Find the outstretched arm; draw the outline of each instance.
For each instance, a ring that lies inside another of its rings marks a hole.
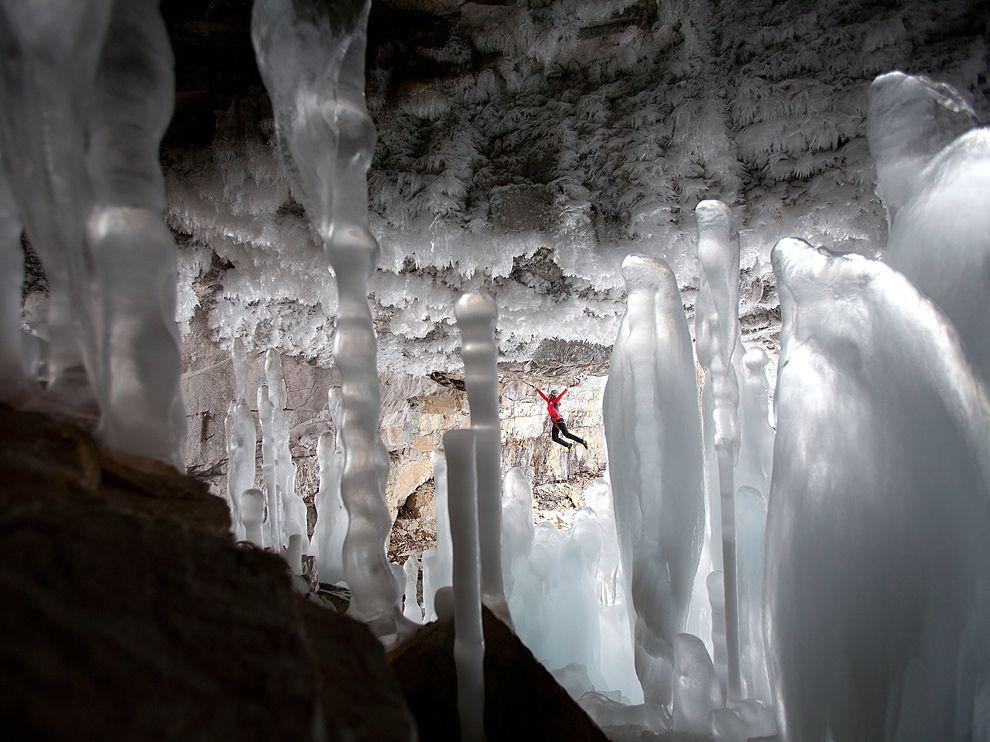
[[[550,400],[548,396],[542,391],[538,388],[534,387],[536,391],[545,401],[549,402]]]
[[[561,392],[554,398],[554,402],[556,403],[560,401],[563,396],[565,395],[568,390],[568,388],[566,388]]]

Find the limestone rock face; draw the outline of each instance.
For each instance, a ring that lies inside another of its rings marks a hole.
[[[5,482],[0,492],[0,599],[5,607],[0,612],[0,718],[17,739],[78,740],[253,740],[294,739],[411,740],[414,732],[410,714],[389,672],[381,646],[364,626],[301,597],[293,588],[283,560],[232,543],[225,503],[209,495],[201,483],[148,460],[121,457],[99,448],[86,433],[36,414],[0,409],[0,468]]]

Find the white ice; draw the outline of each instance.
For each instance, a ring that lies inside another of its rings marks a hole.
[[[236,538],[240,540],[246,537],[240,517],[241,497],[245,491],[254,487],[256,468],[257,433],[254,418],[245,398],[245,357],[243,343],[238,340],[232,346],[232,362],[235,378],[235,401],[231,402],[225,421],[225,429],[228,458],[228,474],[227,497],[231,513],[233,530]]]
[[[724,700],[717,675],[711,659],[703,643],[699,638],[682,632],[675,637],[674,644],[675,678],[673,696],[673,730],[696,734],[706,734],[709,730],[709,713],[724,706]]]
[[[442,450],[435,450],[431,456],[435,489],[434,493],[435,505],[435,525],[437,537],[436,546],[424,552],[422,557],[423,571],[423,589],[425,620],[430,621],[436,620],[438,613],[436,605],[436,596],[439,590],[452,585],[452,566],[453,560],[447,500],[447,470],[446,461]]]
[[[623,572],[631,597],[630,620],[635,623],[636,668],[647,703],[670,704],[673,678],[673,638],[683,630],[702,543],[704,512],[702,472],[702,449],[695,370],[690,338],[675,277],[666,263],[632,255],[622,263],[628,291],[627,308],[613,349],[603,408],[614,508]]]
[[[990,585],[985,576],[990,557],[990,460],[990,405],[949,320],[902,276],[883,263],[820,250],[789,238],[774,247],[773,264],[779,283],[783,313],[782,350],[776,397],[778,421],[767,529],[766,584],[768,646],[781,730],[786,740],[953,740],[986,738],[990,656]]]
[[[341,406],[340,389],[335,387],[328,390],[328,406],[335,431],[322,433],[317,444],[317,455],[319,474],[319,489],[314,499],[317,515],[310,551],[311,555],[315,557],[320,581],[329,584],[338,584],[344,581],[343,546],[347,530],[348,516],[341,497],[340,485],[344,464],[344,452],[339,434]]]
[[[410,555],[406,560],[403,566],[404,578],[405,576],[403,615],[415,623],[419,624],[423,623],[423,611],[418,601],[418,587],[420,559],[415,555]]]

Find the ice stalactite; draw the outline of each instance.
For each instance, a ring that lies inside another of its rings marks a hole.
[[[351,591],[350,615],[366,622],[387,646],[399,642],[412,627],[399,610],[400,594],[384,552],[391,523],[384,493],[389,462],[379,434],[380,391],[376,360],[377,345],[368,303],[368,281],[381,252],[368,227],[367,173],[376,135],[364,101],[364,61],[370,0],[351,0],[330,5],[312,0],[255,0],[252,17],[252,38],[260,73],[271,99],[279,148],[293,178],[294,192],[300,199],[337,280],[338,302],[333,354],[342,379],[343,411],[340,433],[346,456],[340,491],[350,519],[344,546],[344,574]]]
[[[340,486],[344,463],[344,453],[340,436],[341,397],[339,388],[331,388],[328,392],[328,404],[331,420],[334,425],[334,432],[324,432],[318,441],[317,454],[319,473],[319,489],[315,497],[317,516],[310,552],[315,558],[320,581],[329,584],[337,584],[345,580],[343,562],[343,545],[347,530],[348,516],[341,497]]]
[[[237,338],[233,344],[231,353],[235,379],[235,400],[230,404],[225,422],[228,459],[228,480],[227,495],[230,508],[235,537],[239,540],[247,538],[240,518],[241,499],[245,491],[254,487],[256,468],[257,433],[253,415],[245,397],[245,358],[243,342]]]
[[[172,115],[174,99],[173,56],[157,0],[114,2],[105,44],[97,71],[89,120],[87,161],[93,189],[93,207],[89,217],[87,235],[95,271],[94,325],[98,335],[97,394],[101,412],[97,436],[111,448],[162,459],[181,467],[181,452],[185,431],[185,418],[179,387],[181,365],[179,332],[175,322],[177,257],[174,241],[164,219],[165,184],[159,160],[159,144]]]
[[[442,450],[435,450],[431,456],[434,482],[435,520],[437,539],[436,546],[424,552],[422,559],[423,569],[423,589],[425,620],[432,621],[437,619],[436,598],[438,590],[452,585],[452,567],[453,559],[449,517],[448,513],[447,464]]]
[[[739,667],[739,635],[737,605],[734,485],[734,468],[738,461],[740,438],[738,417],[739,387],[732,359],[739,343],[738,298],[739,270],[739,237],[735,219],[727,206],[720,201],[704,200],[695,209],[698,231],[699,293],[696,309],[698,356],[706,375],[705,386],[711,385],[712,418],[706,420],[706,436],[711,421],[718,472],[725,607],[726,666],[727,674],[725,692],[730,699],[741,699],[741,685]]]
[[[94,382],[97,376],[96,360],[97,336],[91,293],[92,270],[84,233],[93,198],[85,161],[86,128],[93,99],[93,85],[113,0],[56,0],[29,7],[16,0],[0,2],[0,43],[5,57],[0,82],[4,104],[0,119],[0,151],[24,228],[45,269],[49,287],[48,324],[49,340],[47,398],[61,408],[95,414]],[[154,420],[161,426],[167,418]]]
[[[985,321],[990,312],[990,164],[990,128],[969,129],[976,123],[974,113],[952,88],[895,72],[877,78],[870,90],[870,146],[877,161],[878,190],[886,201],[888,191],[897,194],[885,259],[887,263],[907,277],[917,289],[934,301],[955,327],[964,350],[985,385],[990,383],[990,338]]]
[[[673,638],[683,630],[702,542],[704,515],[701,436],[694,359],[681,299],[673,273],[664,262],[631,255],[622,264],[628,292],[627,306],[612,353],[603,407],[615,517],[624,576],[630,596],[630,621],[634,624],[636,668],[647,703],[670,705],[673,679]]]
[[[785,239],[773,249],[773,266],[779,282],[783,319],[781,360],[776,392],[777,426],[767,533],[766,587],[768,643],[778,716],[784,740],[957,740],[987,737],[986,699],[990,696],[990,587],[986,572],[990,559],[990,470],[990,403],[947,317],[902,276],[883,263],[818,250],[799,240]]]
[[[454,430],[445,434],[443,439],[448,469],[448,503],[453,551],[453,580],[455,633],[454,654],[457,678],[457,695],[462,740],[468,742],[484,740],[484,639],[482,623],[481,562],[479,530],[475,440],[476,435],[473,430]]]
[[[719,681],[711,659],[702,641],[693,635],[682,633],[674,638],[674,653],[676,680],[674,685],[673,708],[673,730],[704,735],[710,731],[709,716],[712,711],[722,708],[724,703]]]
[[[21,301],[24,259],[20,241],[22,228],[19,211],[5,173],[0,170],[0,279],[3,283],[0,287],[0,401],[13,401],[23,398],[29,393],[32,386],[25,363],[25,340],[21,328]]]
[[[475,435],[479,500],[478,504],[482,565],[482,594],[485,604],[505,621],[510,620],[504,592],[501,557],[501,429],[499,424],[497,353],[495,342],[497,307],[493,298],[486,293],[471,292],[462,295],[455,303],[454,310],[461,336],[461,354],[465,369],[465,379],[472,429]]]
[[[418,601],[418,588],[420,559],[415,555],[410,555],[403,566],[405,579],[403,615],[416,624],[423,624],[423,611]]]

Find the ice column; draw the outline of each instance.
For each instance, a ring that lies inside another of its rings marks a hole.
[[[735,487],[750,486],[767,497],[769,490],[774,432],[769,423],[769,387],[765,369],[768,362],[767,354],[762,348],[754,347],[744,352],[741,363],[743,380],[740,407],[740,457],[735,473]]]
[[[283,546],[283,520],[280,490],[278,486],[278,463],[275,442],[275,409],[271,400],[268,384],[264,383],[258,387],[258,406],[262,435],[262,452],[263,470],[267,492],[268,519],[266,521],[266,546],[270,546],[274,553],[281,553]]]
[[[739,646],[735,553],[734,500],[734,468],[738,460],[740,440],[738,417],[739,387],[732,361],[739,339],[738,309],[739,239],[736,224],[729,208],[720,201],[704,200],[695,209],[698,231],[699,295],[696,307],[696,322],[707,327],[697,333],[698,355],[706,374],[706,386],[711,383],[713,432],[718,468],[725,609],[725,625],[727,672],[727,696],[732,699],[740,699]]]
[[[438,590],[452,585],[452,569],[453,557],[451,543],[450,524],[447,503],[447,465],[442,450],[433,450],[431,457],[435,489],[435,522],[437,537],[436,547],[423,553],[423,586],[425,621],[432,621],[437,618],[436,605],[436,595]]]
[[[484,641],[481,605],[481,561],[477,497],[475,434],[473,430],[455,430],[444,434],[444,446],[448,467],[449,486],[448,503],[453,544],[453,576],[455,636],[454,653],[457,676],[457,692],[462,741],[484,740]]]
[[[1,0],[0,5],[0,46],[5,60],[0,78],[0,94],[4,104],[0,113],[0,151],[24,226],[45,268],[50,294],[48,321],[50,341],[47,397],[64,406],[95,412],[90,384],[95,378],[95,352],[97,342],[90,291],[92,275],[85,243],[85,224],[90,212],[92,194],[85,165],[86,127],[93,98],[93,83],[113,0],[55,0],[29,4],[16,0]]]
[[[180,467],[185,420],[179,388],[180,366],[180,342],[175,317],[177,267],[175,245],[164,219],[165,185],[159,162],[159,145],[172,114],[174,98],[173,59],[165,26],[159,13],[157,0],[115,2],[95,81],[88,140],[88,164],[93,187],[93,207],[86,232],[96,269],[94,308],[99,336],[98,397],[102,411],[97,436],[111,448],[162,459]]]
[[[331,584],[337,584],[345,580],[343,569],[343,545],[347,530],[348,516],[341,497],[340,486],[344,462],[344,453],[340,439],[340,388],[331,388],[328,392],[328,404],[331,419],[334,425],[334,433],[326,432],[319,438],[317,449],[319,472],[319,490],[315,498],[317,516],[310,553],[315,557],[320,581]]]
[[[890,266],[854,255],[837,255],[789,238],[776,244],[772,256],[782,304],[782,350],[776,397],[778,423],[767,529],[766,589],[768,649],[782,735],[785,740],[963,740],[986,735],[986,699],[990,696],[990,582],[986,579],[990,557],[990,401],[967,362],[956,333],[940,311]]]
[[[768,704],[772,702],[764,640],[763,602],[764,553],[766,517],[767,513],[765,496],[757,489],[747,486],[742,486],[737,489],[735,500],[737,539],[737,563],[740,645],[740,668],[745,698],[756,699]]]
[[[391,522],[384,494],[389,462],[379,435],[380,391],[376,363],[376,341],[367,299],[368,279],[379,257],[379,246],[369,230],[366,173],[371,160],[375,133],[364,100],[364,61],[369,0],[344,0],[331,4],[309,0],[255,0],[252,19],[252,38],[261,75],[271,98],[280,150],[295,180],[294,186],[336,275],[339,298],[333,356],[342,376],[343,412],[340,432],[346,456],[340,491],[350,518],[344,548],[344,574],[352,593],[349,614],[372,625],[372,630],[386,643],[396,642],[410,626],[399,612],[400,591],[394,581],[384,551]]]
[[[495,344],[495,331],[497,308],[494,299],[485,292],[464,293],[456,302],[454,309],[462,340],[461,354],[465,367],[465,382],[470,410],[471,428],[475,434],[479,502],[478,507],[481,546],[482,594],[485,604],[504,620],[509,620],[503,585],[501,557],[501,449],[498,396],[497,350]]]
[[[878,77],[871,87],[870,145],[877,159],[878,188],[884,195],[895,187],[889,181],[901,185],[890,231],[885,260],[934,301],[954,325],[966,354],[985,384],[990,384],[990,337],[985,322],[990,313],[990,205],[990,127],[966,131],[973,123],[973,113],[952,88],[896,73]],[[905,140],[892,139],[889,130],[903,133]],[[901,175],[896,181],[891,172]]]
[[[403,613],[405,617],[418,624],[423,623],[423,612],[418,601],[417,591],[419,576],[419,569],[420,559],[415,555],[410,555],[403,566],[405,581]]]
[[[4,173],[0,171],[0,280],[4,281],[0,289],[0,368],[0,400],[7,401],[23,398],[29,391],[30,387],[25,368],[21,322],[21,299],[24,270],[24,260],[20,242],[22,228],[18,209]]]
[[[254,487],[256,464],[257,434],[253,415],[245,399],[245,368],[246,360],[242,341],[238,338],[234,341],[231,352],[235,379],[235,401],[230,405],[225,423],[227,438],[228,466],[228,498],[231,510],[235,536],[238,540],[244,539],[246,535],[239,517],[241,499],[245,491]]]
[[[682,631],[701,548],[704,514],[701,438],[697,388],[690,337],[674,275],[665,262],[634,255],[626,258],[622,267],[628,291],[627,306],[612,353],[603,406],[613,500],[623,573],[630,600],[630,621],[634,625],[636,666],[647,703],[670,704],[673,673],[673,638]]]
[[[289,437],[289,423],[285,411],[288,398],[281,357],[275,349],[269,349],[266,354],[265,363],[265,371],[272,407],[272,429],[275,468],[275,480],[282,509],[283,536],[281,544],[287,544],[291,535],[300,535],[304,552],[309,549],[306,507],[301,497],[296,493],[295,486],[296,465],[292,460]]]

